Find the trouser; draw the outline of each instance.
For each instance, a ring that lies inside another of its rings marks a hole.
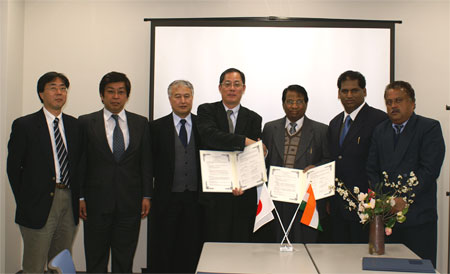
[[[34,229],[20,226],[20,229],[24,244],[23,262],[22,264],[24,273],[43,273],[47,263],[60,252],[65,249],[71,250],[77,226],[75,226],[72,205],[71,189],[60,189],[56,188],[54,197],[47,221],[43,228],[39,229]]]

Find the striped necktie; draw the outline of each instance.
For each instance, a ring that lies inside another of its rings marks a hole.
[[[61,133],[59,129],[59,118],[55,118],[53,122],[54,135],[59,164],[60,166],[60,183],[65,185],[69,188],[69,170],[68,165],[67,152],[66,148],[62,139]]]
[[[349,130],[352,123],[352,119],[351,119],[350,115],[348,115],[345,120],[344,126],[342,130],[339,142],[339,145],[342,146],[344,140]]]
[[[233,113],[233,111],[231,110],[227,110],[227,117],[229,129],[229,133],[234,133],[234,126],[232,121],[231,116]]]

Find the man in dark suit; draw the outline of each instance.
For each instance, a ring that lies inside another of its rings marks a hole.
[[[369,106],[364,100],[367,94],[365,77],[360,73],[355,71],[346,71],[340,75],[337,82],[338,90],[338,96],[345,110],[331,120],[329,125],[328,132],[330,150],[332,158],[336,163],[336,177],[343,181],[347,188],[353,191],[353,187],[357,187],[362,191],[367,193],[368,186],[368,179],[365,168],[367,161],[372,134],[375,127],[381,122],[387,119],[387,115],[382,111]],[[337,194],[330,199],[329,213],[331,213],[333,241],[339,243],[368,243],[368,229],[361,224],[356,212],[350,212],[346,207],[346,202]]]
[[[262,118],[254,112],[240,105],[240,101],[245,91],[245,74],[233,67],[224,71],[220,76],[219,89],[223,101],[203,104],[198,107],[198,126],[203,148],[214,150],[224,150],[228,151],[243,150],[245,146],[255,143],[261,136],[261,128]],[[206,230],[206,241],[249,242],[252,235],[257,205],[256,189],[252,188],[244,192],[240,189],[234,189],[233,194],[225,193],[203,193],[202,201],[205,205]]]
[[[411,85],[403,81],[395,81],[386,87],[384,96],[389,119],[379,125],[374,131],[367,166],[371,182],[376,183],[382,182],[382,171],[387,172],[390,180],[396,182],[398,174],[403,177],[402,181],[405,185],[411,171],[417,176],[418,184],[412,191],[415,195],[414,201],[410,206],[404,223],[396,224],[391,235],[387,237],[387,242],[403,243],[423,259],[430,259],[435,267],[436,265],[437,229],[436,181],[439,176],[445,153],[445,146],[440,124],[438,121],[415,114],[415,94]],[[405,207],[405,201],[400,197],[396,197],[395,211],[400,211]]]
[[[302,86],[296,85],[290,85],[283,91],[282,98],[282,103],[286,116],[280,119],[266,123],[262,135],[262,139],[268,150],[268,154],[266,158],[266,163],[267,167],[276,166],[301,169],[305,172],[312,167],[326,163],[330,157],[328,149],[327,130],[327,126],[321,123],[312,120],[305,116],[308,102],[308,96],[306,91]],[[317,230],[300,223],[302,212],[298,211],[291,229],[289,236],[290,241],[299,243],[312,242],[316,242],[318,234]],[[296,211],[298,205],[289,203],[279,202],[275,202],[275,205],[285,228],[287,229]],[[283,238],[284,234],[278,221],[271,223],[275,233],[275,242],[281,242]],[[324,211],[324,204],[319,200],[317,204],[320,216]]]
[[[199,160],[199,150],[200,140],[197,128],[197,117],[191,113],[194,93],[193,85],[189,82],[184,80],[176,80],[169,85],[168,90],[169,99],[173,112],[165,117],[150,122],[150,130],[152,154],[155,160],[153,164],[154,176],[154,194],[152,198],[151,229],[154,233],[151,234],[153,272],[186,273],[194,273],[200,255],[201,241],[200,207],[198,201],[198,191],[201,186],[201,178]]]
[[[8,145],[7,172],[17,205],[15,222],[19,225],[23,239],[24,249],[22,265],[24,273],[43,273],[48,261],[65,249],[71,250],[78,222],[78,206],[79,184],[77,178],[82,146],[81,141],[81,132],[78,125],[78,121],[73,117],[62,113],[62,109],[66,101],[69,84],[67,77],[60,73],[54,72],[48,72],[38,79],[37,90],[39,98],[43,104],[43,108],[37,112],[17,119],[13,122],[11,135]]]
[[[105,109],[89,114],[81,116],[79,120],[83,131],[86,144],[85,171],[81,192],[80,207],[80,217],[84,219],[84,238],[87,272],[106,273],[110,250],[112,255],[112,272],[132,273],[133,260],[139,235],[140,219],[146,217],[150,209],[151,185],[151,170],[150,145],[148,123],[146,118],[124,110],[124,106],[128,100],[131,88],[130,82],[124,73],[110,72],[103,77],[100,83],[100,95]]]

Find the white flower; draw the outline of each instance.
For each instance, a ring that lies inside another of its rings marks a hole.
[[[358,213],[358,214],[360,218],[360,223],[364,224],[365,223],[368,221],[369,217],[369,215],[364,213]]]
[[[357,194],[361,191],[359,189],[356,185],[353,190],[354,193]]]
[[[356,204],[352,201],[351,202],[350,200],[349,205],[351,208],[356,208]]]
[[[364,193],[362,193],[362,192],[358,194],[358,201],[362,202],[363,201],[367,198],[368,194]]]
[[[374,209],[375,207],[375,199],[371,198],[369,204],[371,209]]]
[[[395,197],[391,197],[389,201],[391,207],[394,207],[396,203],[395,201]]]

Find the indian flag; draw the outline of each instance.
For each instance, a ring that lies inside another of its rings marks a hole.
[[[301,205],[301,210],[303,210],[303,214],[301,219],[300,222],[304,224],[319,230],[322,231],[322,228],[319,222],[319,215],[316,206],[316,202],[311,184],[309,184]]]

